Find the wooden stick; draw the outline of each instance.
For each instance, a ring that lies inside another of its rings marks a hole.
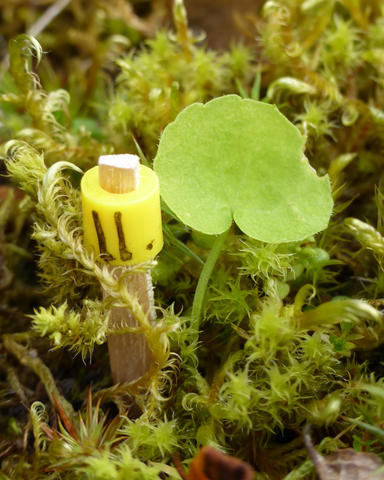
[[[138,188],[140,179],[139,174],[139,158],[137,155],[123,154],[118,155],[104,155],[99,157],[99,183],[102,188],[108,192],[120,194],[130,192]]]
[[[152,355],[145,338],[144,334],[129,333],[121,335],[117,334],[108,336],[108,346],[112,376],[115,383],[120,383],[133,381],[145,374],[152,362]],[[99,183],[101,187],[111,193],[127,193],[137,188],[139,181],[139,163],[137,155],[109,155],[99,157]],[[127,276],[125,285],[129,293],[136,296],[143,309],[152,319],[154,316],[154,309],[153,290],[150,272],[138,272]],[[117,307],[112,309],[110,320],[110,326],[115,329],[125,326],[138,326],[137,321],[129,310]],[[125,274],[127,269],[132,268],[122,266],[117,268],[111,266],[114,270],[116,278]]]
[[[133,381],[145,374],[148,370],[152,362],[152,355],[145,338],[144,334],[138,333],[127,333],[122,335],[117,334],[108,336],[108,347],[112,377],[115,383],[121,383]],[[149,272],[141,272],[130,275],[126,285],[128,292],[136,296],[144,311],[147,312],[153,311],[153,294],[151,276]],[[112,309],[110,320],[110,326],[117,329],[122,326],[138,326],[137,322],[129,310],[117,307]],[[126,267],[117,268],[115,275],[121,275],[123,271]]]

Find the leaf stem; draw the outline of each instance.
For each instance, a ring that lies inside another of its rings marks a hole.
[[[217,236],[213,244],[212,248],[204,265],[201,271],[194,297],[192,308],[192,316],[191,325],[198,332],[207,288],[209,280],[211,276],[214,267],[228,235],[229,229],[228,230]]]

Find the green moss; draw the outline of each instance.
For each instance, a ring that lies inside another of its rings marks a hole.
[[[40,36],[41,44],[26,35],[15,37],[9,47],[9,69],[0,80],[2,154],[6,162],[0,200],[1,343],[0,394],[0,429],[1,479],[132,479],[179,478],[171,456],[178,451],[186,467],[201,445],[209,444],[253,463],[257,479],[312,479],[314,472],[299,435],[306,423],[312,423],[323,454],[347,446],[383,455],[383,378],[384,202],[382,164],[384,150],[383,9],[380,1],[352,2],[282,0],[262,3],[257,17],[249,17],[251,36],[258,35],[248,47],[237,45],[224,52],[211,51],[190,31],[182,1],[174,2],[174,30],[159,29],[150,37],[144,23],[119,19],[105,1],[92,11],[77,0]],[[306,153],[318,174],[330,173],[335,206],[330,224],[324,232],[302,242],[267,244],[252,240],[233,228],[223,242],[209,282],[195,293],[203,263],[207,260],[212,244],[180,223],[164,205],[165,248],[153,268],[159,312],[157,322],[152,326],[136,299],[83,249],[79,185],[81,171],[95,164],[99,154],[141,150],[139,154],[151,164],[162,129],[186,106],[195,101],[203,102],[230,92],[275,103],[306,137]],[[149,373],[134,384],[110,386],[105,340],[112,331],[108,324],[108,309],[117,304],[132,310],[138,320],[137,332],[145,333],[155,361]],[[3,14],[4,35],[21,33],[22,12],[10,1]],[[26,8],[25,21],[30,25],[40,11]],[[201,320],[199,332],[193,315],[197,304]],[[13,27],[4,24],[8,15],[16,15]],[[74,30],[61,37],[70,22]],[[102,298],[101,287],[109,294],[108,301]],[[93,381],[93,398],[87,393]]]

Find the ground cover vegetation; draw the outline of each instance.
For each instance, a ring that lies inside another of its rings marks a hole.
[[[383,155],[384,151],[384,9],[380,0],[285,0],[261,2],[255,13],[238,20],[246,41],[219,52],[207,49],[202,35],[189,29],[183,1],[167,2],[68,2],[35,37],[24,33],[46,9],[60,2],[37,2],[35,7],[13,0],[1,12],[1,36],[10,41],[2,59],[0,86],[1,195],[0,214],[1,361],[0,366],[0,479],[179,479],[172,455],[178,453],[186,468],[201,446],[208,444],[253,464],[257,480],[312,479],[315,473],[301,437],[305,425],[311,424],[314,444],[323,455],[348,446],[384,457],[384,373],[383,369],[384,235]],[[158,313],[154,328],[143,328],[155,361],[148,375],[130,384],[112,385],[105,342],[109,333],[108,314],[112,305],[124,306],[141,315],[135,297],[83,248],[79,184],[81,172],[96,164],[99,154],[137,152],[145,164],[153,165],[162,131],[189,104],[208,101],[228,93],[276,105],[304,136],[306,157],[319,176],[330,175],[334,205],[328,228],[304,240],[270,244],[248,237],[234,223],[217,250],[217,263],[203,289],[197,289],[201,272],[215,245],[215,237],[197,232],[177,219],[167,205],[163,204],[164,249],[151,267]],[[158,25],[171,6],[173,24],[163,28]],[[103,300],[100,287],[110,295]]]

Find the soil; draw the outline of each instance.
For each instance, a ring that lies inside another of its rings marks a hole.
[[[206,40],[209,47],[221,50],[225,49],[233,42],[244,42],[255,41],[252,37],[252,29],[251,25],[245,24],[247,18],[251,18],[256,16],[260,9],[261,0],[185,0],[185,5],[187,9],[190,27],[197,30],[206,32],[207,36]]]

